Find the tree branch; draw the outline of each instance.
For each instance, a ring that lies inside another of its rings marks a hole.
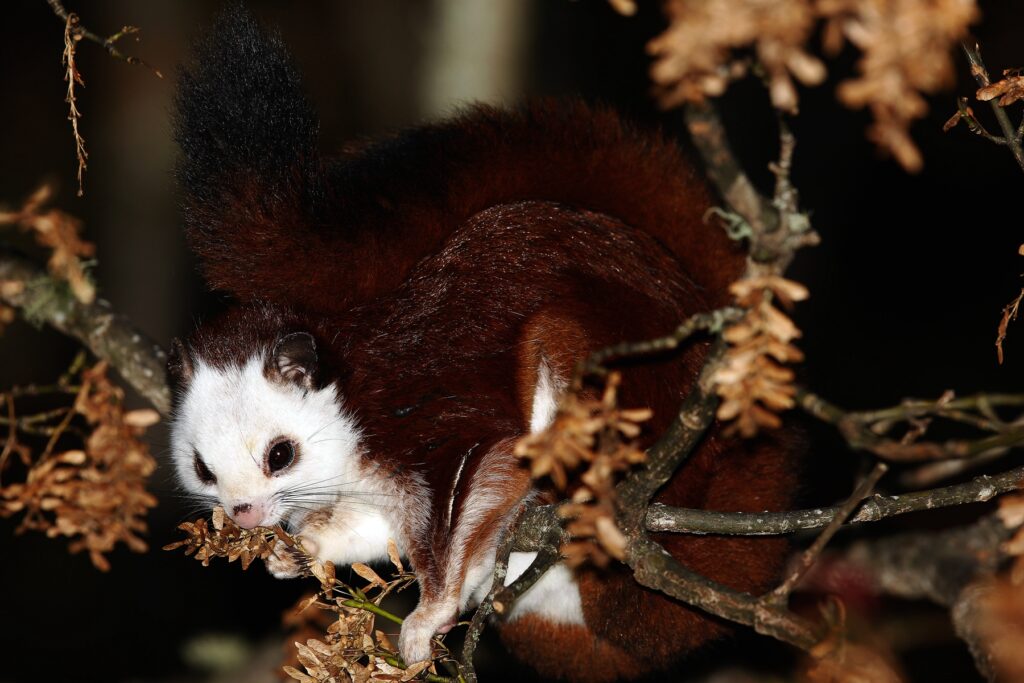
[[[757,632],[791,644],[803,650],[809,650],[820,641],[822,634],[812,623],[788,611],[751,595],[722,586],[688,569],[643,532],[631,539],[627,552],[627,564],[633,569],[635,579],[643,586],[657,590],[721,618],[753,627]]]
[[[676,508],[655,503],[651,505],[646,516],[646,527],[649,531],[734,535],[778,535],[825,527],[840,509],[832,507],[784,512],[729,512]],[[962,484],[892,496],[877,494],[865,500],[849,519],[848,524],[873,522],[908,513],[988,501],[1001,494],[1020,489],[1024,480],[1024,467],[1018,467],[997,475],[982,475]]]
[[[724,343],[720,339],[711,346],[703,370],[684,400],[676,417],[662,436],[647,450],[647,457],[640,469],[632,473],[616,487],[616,494],[622,516],[623,530],[628,532],[628,527],[641,530],[648,502],[686,460],[700,441],[713,420],[718,401],[711,382],[711,377],[724,354]]]
[[[765,232],[774,230],[779,224],[779,217],[769,201],[759,193],[747,176],[732,152],[724,126],[713,106],[707,100],[699,103],[687,103],[684,109],[684,119],[692,139],[704,161],[709,176],[728,206],[742,217],[751,231]]]
[[[67,292],[64,284],[53,279],[31,261],[10,251],[0,250],[0,281],[8,285],[0,289],[0,301],[19,308],[26,312],[30,320],[45,322],[61,332],[78,340],[100,359],[108,361],[128,383],[165,416],[170,410],[170,392],[166,384],[166,354],[158,345],[137,329],[125,318],[115,313],[106,302],[99,300],[90,304],[81,303]]]
[[[504,580],[507,574],[508,562],[519,525],[526,508],[522,503],[514,513],[496,549],[495,564],[491,589],[488,594],[474,612],[465,636],[461,658],[459,665],[466,683],[477,683],[477,677],[473,661],[475,651],[488,619],[495,610],[494,606],[495,596],[504,586]]]

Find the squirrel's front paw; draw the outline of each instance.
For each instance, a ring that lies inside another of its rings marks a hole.
[[[421,661],[431,659],[433,647],[432,640],[435,634],[442,632],[446,632],[457,616],[455,606],[443,603],[439,604],[421,604],[403,621],[399,641],[399,651],[406,664],[411,664]]]
[[[306,565],[305,558],[301,552],[294,548],[286,547],[282,544],[278,544],[273,553],[265,559],[266,568],[275,578],[282,579],[296,578],[304,573]]]

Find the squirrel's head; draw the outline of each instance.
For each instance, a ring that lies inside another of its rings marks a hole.
[[[358,478],[359,431],[352,416],[344,411],[336,386],[320,381],[316,343],[312,334],[289,327],[260,331],[269,316],[249,313],[196,335],[187,343],[174,340],[168,365],[170,379],[175,391],[175,406],[171,434],[171,449],[180,482],[189,494],[212,505],[220,504],[236,523],[246,528],[300,520],[307,512],[333,504],[342,490]]]

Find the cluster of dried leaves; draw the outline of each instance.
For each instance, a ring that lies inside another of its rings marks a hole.
[[[954,69],[951,53],[967,33],[967,27],[979,17],[975,0],[820,0],[818,8],[825,20],[825,50],[837,53],[845,39],[862,51],[862,57],[858,65],[859,77],[840,84],[837,97],[849,107],[869,107],[875,119],[869,133],[869,138],[893,154],[907,170],[918,170],[922,165],[921,155],[909,136],[909,126],[914,120],[924,116],[928,108],[922,95],[936,92],[954,81]]]
[[[802,0],[670,0],[664,7],[671,25],[648,44],[648,51],[655,59],[651,72],[659,102],[666,107],[675,107],[686,101],[700,101],[703,97],[722,95],[730,82],[746,74],[750,64],[749,57],[737,55],[736,50],[750,48],[765,73],[772,101],[775,106],[786,111],[796,111],[798,100],[793,78],[807,85],[817,85],[824,80],[826,73],[824,63],[804,50],[817,20],[815,4]]]
[[[356,563],[351,568],[369,583],[360,589],[337,580],[333,564],[311,561],[311,573],[320,581],[320,591],[299,601],[293,614],[297,617],[310,612],[312,608],[332,614],[333,618],[322,636],[295,643],[295,665],[284,665],[283,670],[290,678],[305,683],[363,683],[369,681],[407,681],[422,679],[439,683],[456,680],[439,673],[441,667],[455,667],[455,662],[443,644],[435,640],[434,658],[407,666],[401,659],[387,634],[375,626],[380,617],[398,626],[403,620],[380,607],[383,599],[391,593],[405,588],[415,581],[415,576],[405,570],[393,541],[389,541],[389,557],[396,571],[395,578],[387,582],[365,564]],[[317,614],[312,613],[313,622],[318,621]]]
[[[34,234],[37,243],[52,250],[47,266],[51,274],[56,278],[67,282],[75,298],[83,303],[91,303],[95,297],[95,288],[86,274],[82,260],[90,258],[95,254],[95,245],[80,239],[81,221],[58,209],[45,207],[53,196],[53,188],[47,184],[35,191],[25,202],[21,208],[15,211],[0,211],[0,225],[16,225],[23,230]],[[0,283],[0,287],[21,286],[21,283]]]
[[[785,111],[796,111],[798,100],[794,79],[806,85],[818,85],[825,80],[826,67],[807,47],[818,26],[823,24],[824,52],[836,55],[847,42],[860,49],[859,75],[840,84],[837,97],[846,105],[854,108],[869,107],[875,118],[868,135],[910,171],[922,166],[921,155],[909,136],[909,125],[928,111],[923,95],[935,92],[952,81],[951,49],[966,35],[968,25],[978,17],[975,0],[667,0],[664,7],[671,25],[647,45],[654,59],[651,74],[660,103],[667,108],[721,94],[730,82],[748,73],[752,56],[762,70],[774,106]],[[612,0],[613,7],[626,14],[636,11],[633,0]]]
[[[18,530],[40,530],[51,536],[77,537],[70,545],[71,552],[88,551],[93,564],[103,572],[111,568],[105,556],[120,541],[136,552],[146,552],[147,546],[139,535],[147,531],[145,515],[158,501],[145,489],[146,481],[157,465],[140,438],[145,429],[158,421],[159,417],[153,409],[126,411],[123,406],[123,392],[106,377],[107,366],[103,362],[81,372],[81,382],[72,405],[36,415],[20,417],[16,414],[13,394],[5,394],[7,434],[0,457],[0,474],[4,474],[15,455],[26,469],[24,480],[0,486],[0,516],[25,515]],[[20,441],[22,430],[46,442],[38,457],[33,456],[31,447]],[[84,447],[62,450],[58,448],[81,432],[76,424],[85,422]]]
[[[775,275],[747,277],[732,284],[730,290],[739,305],[748,309],[744,318],[727,329],[723,335],[729,346],[723,361],[711,378],[722,401],[716,414],[719,419],[732,422],[727,431],[747,437],[753,436],[762,428],[777,428],[782,422],[776,413],[794,406],[793,370],[781,364],[801,361],[804,355],[791,343],[802,334],[792,320],[775,306],[776,300],[789,307],[793,302],[806,299],[809,293],[801,284]]]
[[[180,524],[178,528],[186,533],[185,539],[163,546],[163,550],[168,551],[184,547],[186,556],[193,556],[205,566],[209,566],[210,559],[217,557],[227,558],[230,563],[239,559],[243,570],[247,569],[254,560],[259,559],[264,560],[273,554],[278,541],[283,542],[287,548],[295,547],[295,542],[279,525],[272,528],[259,527],[252,529],[244,529],[236,525],[226,514],[223,508],[219,506],[213,509],[212,517],[209,522],[204,518],[199,518],[194,521]]]
[[[651,417],[650,409],[621,409],[617,407],[617,390],[621,380],[619,373],[610,373],[601,399],[584,397],[570,391],[562,401],[552,424],[545,431],[523,437],[516,445],[516,455],[530,460],[531,474],[535,479],[549,475],[557,488],[563,491],[569,485],[567,473],[586,463],[587,469],[581,475],[569,502],[560,506],[559,515],[568,521],[566,528],[573,540],[563,545],[562,552],[571,567],[589,561],[603,567],[613,558],[624,559],[626,539],[615,523],[616,511],[615,483],[616,475],[643,461],[646,454],[635,445],[642,423]]]
[[[278,552],[296,553],[307,568],[306,575],[315,577],[320,584],[317,592],[302,599],[283,619],[296,640],[283,670],[290,678],[307,683],[364,683],[368,681],[409,681],[420,677],[440,683],[453,679],[438,674],[438,666],[453,661],[442,643],[436,641],[435,659],[405,666],[386,632],[375,627],[378,617],[400,625],[403,620],[380,607],[385,597],[412,584],[416,579],[402,564],[396,544],[389,540],[388,554],[397,574],[387,582],[366,564],[352,564],[353,571],[369,583],[360,589],[338,580],[333,563],[320,561],[306,553],[299,537],[292,537],[279,526],[243,529],[235,524],[221,507],[215,507],[211,520],[201,518],[178,526],[186,535],[185,539],[166,545],[163,550],[185,549],[186,555],[193,555],[207,567],[211,558],[222,557],[231,562],[239,559],[244,571],[256,559],[264,560]]]

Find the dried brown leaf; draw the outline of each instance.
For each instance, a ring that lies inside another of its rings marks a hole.
[[[432,660],[426,660],[424,661],[418,662],[408,666],[405,672],[401,676],[400,680],[404,682],[409,681],[417,677],[421,673],[429,668],[432,664]]]
[[[362,563],[356,562],[351,565],[352,570],[361,577],[370,582],[371,585],[383,586],[387,584],[374,570],[367,565]]]
[[[976,94],[977,99],[981,101],[989,101],[998,97],[1000,98],[998,104],[1003,107],[1008,106],[1024,98],[1024,76],[1016,75],[1011,75],[987,86],[980,88]]]
[[[392,564],[400,574],[405,572],[405,569],[401,561],[399,551],[396,542],[392,539],[389,538],[387,542],[387,553]]]

